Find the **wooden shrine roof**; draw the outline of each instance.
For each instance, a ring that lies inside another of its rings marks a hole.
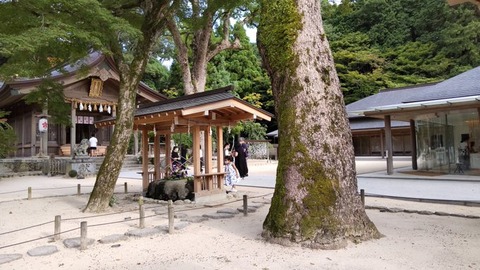
[[[273,115],[265,110],[256,107],[245,101],[238,98],[232,93],[233,87],[230,86],[222,88],[152,103],[139,107],[136,111],[134,118],[134,124],[136,129],[150,129],[163,130],[172,132],[187,132],[181,128],[184,128],[196,125],[216,125],[225,126],[234,125],[237,121],[260,119],[270,121]],[[115,118],[110,118],[96,123],[97,127],[107,126],[115,124]]]

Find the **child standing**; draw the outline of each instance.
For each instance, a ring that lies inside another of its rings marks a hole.
[[[239,173],[234,163],[233,162],[233,157],[231,156],[226,156],[224,160],[225,168],[225,184],[227,192],[227,193],[232,192],[236,192],[235,186],[238,182],[239,177]]]

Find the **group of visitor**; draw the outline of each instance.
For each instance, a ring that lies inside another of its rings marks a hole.
[[[243,137],[240,137],[234,147],[231,147],[231,144],[227,142],[224,146],[224,152],[225,156],[224,160],[225,170],[225,188],[228,193],[237,191],[235,185],[241,180],[248,176],[248,168],[247,164],[248,152],[248,146]],[[186,159],[185,158],[186,153],[179,153],[179,149],[178,146],[174,146],[171,153],[172,171],[173,175],[177,172],[183,171],[186,169],[185,166]],[[201,171],[203,171],[203,158],[202,151],[200,148],[201,166]],[[186,149],[184,146],[182,149]]]
[[[225,162],[225,186],[227,193],[232,192],[237,192],[235,185],[241,180],[248,176],[248,168],[247,164],[248,152],[248,146],[243,137],[240,137],[237,144],[236,143],[232,149],[231,146],[228,142],[224,145]]]

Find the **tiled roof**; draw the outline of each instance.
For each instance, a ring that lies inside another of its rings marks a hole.
[[[214,90],[183,96],[176,98],[148,104],[145,106],[138,108],[134,116],[138,116],[150,114],[184,109],[192,107],[235,98],[231,91],[234,88],[230,86]]]
[[[249,103],[237,97],[233,93],[233,86],[228,86],[221,88],[217,89],[179,97],[165,100],[153,103],[150,103],[140,107],[136,111],[135,116],[139,116],[158,113],[179,110],[205,105],[228,100],[236,101],[245,105],[268,116],[273,116],[271,113],[264,110],[256,107]]]
[[[380,92],[371,96],[364,98],[353,103],[347,105],[346,109],[350,116],[352,116],[350,112],[365,110],[375,107],[396,104],[401,103],[405,100],[420,93],[433,86],[435,84],[424,84],[422,85],[406,87],[384,90],[380,91]]]
[[[370,96],[348,105],[346,107],[349,116],[354,116],[353,112],[364,111],[377,107],[400,104],[427,101],[451,99],[465,97],[475,96],[480,95],[480,67],[475,68],[438,83],[420,85],[393,89],[382,90],[377,94]]]
[[[422,90],[422,91],[408,97],[403,100],[404,103],[445,99],[480,95],[480,66],[463,73]]]

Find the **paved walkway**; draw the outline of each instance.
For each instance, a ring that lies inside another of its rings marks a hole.
[[[356,168],[358,175],[358,188],[365,190],[366,195],[438,200],[447,200],[480,203],[480,177],[475,176],[459,175],[424,176],[404,173],[411,170],[409,157],[394,157],[394,165],[395,171],[393,175],[386,175],[386,163],[384,159],[374,157],[356,158]],[[74,179],[66,177],[26,176],[25,177],[0,179],[0,202],[4,201],[27,198],[27,188],[32,187],[32,198],[40,197],[77,194],[79,183],[81,193],[90,193],[95,181],[94,177],[83,179]],[[250,176],[244,179],[238,186],[246,186],[268,188],[274,188],[277,161],[251,160],[249,164]],[[141,192],[142,188],[141,176],[137,170],[123,170],[117,182],[116,192],[122,192],[126,183],[129,192]]]
[[[386,172],[386,162],[384,159],[373,157],[367,158],[357,158],[356,163],[358,186],[359,190],[364,188],[366,195],[386,196],[435,200],[439,200],[460,201],[480,203],[480,176],[457,175],[425,176],[411,174],[407,174],[406,171],[411,171],[410,158],[404,157],[398,157],[394,159],[394,174],[389,176]],[[275,185],[275,174],[268,171],[260,171],[257,173],[251,174],[241,182],[240,186],[248,186],[273,188]]]

